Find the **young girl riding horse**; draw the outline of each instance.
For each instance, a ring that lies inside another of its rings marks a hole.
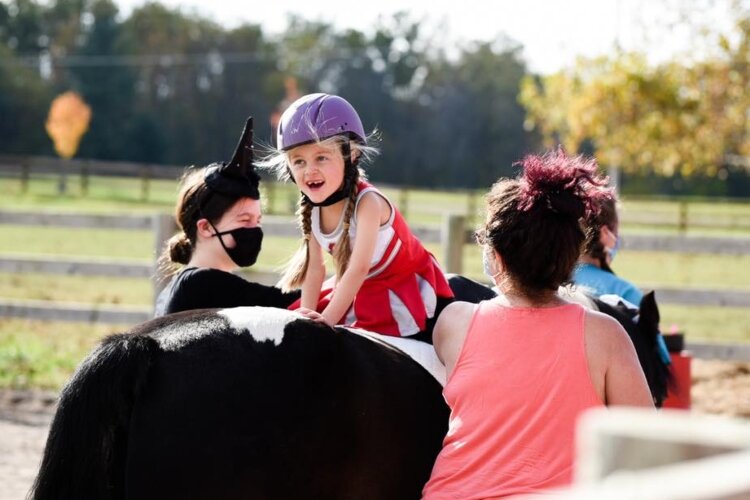
[[[345,324],[387,335],[410,337],[431,342],[431,332],[435,319],[453,295],[438,263],[414,235],[397,209],[383,194],[365,180],[359,165],[377,152],[369,147],[362,123],[355,109],[341,97],[325,94],[309,94],[295,101],[282,115],[278,127],[278,154],[266,163],[276,166],[281,178],[292,178],[301,192],[298,214],[303,234],[302,246],[286,269],[281,281],[282,290],[302,287],[302,300],[292,305],[308,317],[331,325]],[[336,267],[335,277],[325,282],[324,252],[331,254]]]

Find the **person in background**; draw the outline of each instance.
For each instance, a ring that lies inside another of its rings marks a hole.
[[[558,293],[558,286],[568,281],[586,236],[580,219],[595,208],[595,201],[612,196],[596,173],[596,162],[579,157],[569,157],[560,149],[541,156],[527,156],[522,162],[523,172],[518,178],[498,180],[488,195],[486,221],[477,238],[482,246],[486,273],[501,291],[499,297],[476,304],[458,301],[448,305],[435,323],[434,346],[448,373],[443,395],[451,410],[449,429],[431,475],[423,491],[424,499],[482,499],[534,493],[571,484],[574,452],[574,434],[577,418],[588,408],[617,405],[653,408],[652,398],[633,345],[623,327],[613,318],[566,301]]]
[[[615,198],[610,198],[599,202],[598,211],[590,216],[586,221],[588,236],[579,263],[575,268],[572,277],[574,283],[588,288],[597,296],[608,294],[618,295],[637,307],[643,298],[643,294],[640,289],[630,282],[616,275],[610,266],[614,259],[620,246],[619,227],[619,221]]]
[[[433,324],[443,307],[452,300],[453,294],[442,271],[434,258],[414,235],[397,209],[382,193],[364,179],[360,164],[378,151],[369,146],[360,117],[350,103],[338,96],[319,93],[301,97],[285,110],[279,121],[277,151],[263,163],[276,169],[280,178],[293,180],[301,192],[298,214],[303,236],[302,246],[287,267],[281,281],[282,289],[302,288],[301,301],[292,305],[308,317],[331,325],[344,324],[387,335],[407,337],[430,342]],[[324,283],[326,272],[323,253],[330,253],[336,268],[335,276]]]
[[[621,243],[621,239],[619,235],[619,220],[616,199],[613,197],[597,201],[597,210],[592,212],[586,220],[587,238],[578,264],[574,269],[571,279],[574,284],[583,288],[597,297],[602,298],[609,302],[615,302],[621,298],[625,300],[632,309],[639,309],[643,296],[643,292],[631,282],[615,274],[611,267]],[[671,364],[670,354],[663,336],[660,333],[657,337],[657,345],[662,362],[666,365]]]
[[[248,118],[236,151],[230,162],[215,163],[203,168],[188,171],[182,180],[175,213],[176,222],[182,231],[170,239],[160,259],[163,267],[176,263],[185,265],[171,280],[158,297],[155,312],[156,316],[188,310],[207,308],[225,308],[241,306],[264,306],[285,308],[301,296],[298,290],[285,293],[275,287],[251,282],[235,274],[237,269],[251,266],[255,263],[261,248],[263,236],[261,221],[262,216],[259,189],[260,176],[254,171],[252,141],[252,118]]]

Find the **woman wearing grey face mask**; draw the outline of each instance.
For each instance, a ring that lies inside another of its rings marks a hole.
[[[173,268],[174,263],[186,265],[173,278],[157,298],[155,312],[156,316],[192,309],[249,306],[264,306],[285,308],[301,295],[298,291],[283,293],[278,288],[250,282],[232,273],[239,268],[253,266],[261,249],[263,235],[261,225],[261,205],[258,187],[260,178],[254,170],[252,152],[252,118],[248,120],[236,152],[229,163],[215,163],[204,168],[187,172],[183,178],[175,215],[177,223],[182,230],[169,241],[160,259],[161,268]]]

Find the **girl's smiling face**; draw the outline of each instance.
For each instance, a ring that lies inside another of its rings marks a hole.
[[[288,160],[293,179],[300,190],[314,203],[320,203],[341,188],[344,180],[344,161],[341,153],[338,148],[318,143],[312,143],[295,147],[288,154]]]

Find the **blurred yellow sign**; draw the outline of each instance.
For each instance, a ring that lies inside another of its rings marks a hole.
[[[83,134],[87,131],[91,117],[91,109],[76,92],[68,91],[55,98],[52,102],[46,123],[46,131],[54,143],[55,150],[60,157],[68,159],[74,156],[77,150]]]

